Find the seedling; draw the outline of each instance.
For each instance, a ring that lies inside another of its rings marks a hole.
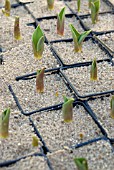
[[[91,2],[94,2],[96,0],[88,0],[88,5],[90,9],[91,7]]]
[[[53,10],[54,6],[54,0],[47,0],[47,5],[48,9]]]
[[[65,15],[65,7],[63,8],[62,9],[58,15],[57,16],[57,34],[61,35],[62,37],[64,33],[64,29]]]
[[[8,17],[9,15],[10,17],[10,13],[11,7],[10,0],[5,0],[5,8],[2,9],[3,14]]]
[[[38,137],[34,136],[32,138],[32,145],[33,147],[37,147],[38,145],[38,141],[39,143]]]
[[[97,63],[96,58],[95,58],[92,63],[90,73],[90,79],[93,81],[97,80]]]
[[[79,13],[80,11],[81,0],[77,0],[77,7]]]
[[[114,94],[111,99],[110,106],[111,104],[111,111],[110,115],[114,120]]]
[[[81,34],[76,30],[72,24],[70,24],[70,26],[71,30],[74,43],[74,48],[75,52],[81,52],[82,50],[82,43],[87,36],[91,31],[92,30],[86,31]]]
[[[93,2],[91,2],[91,16],[92,24],[94,24],[98,21],[98,17],[100,6],[100,0],[96,0]]]
[[[17,16],[15,17],[14,30],[14,37],[16,40],[20,40],[21,38],[20,30],[19,23],[19,16]]]
[[[74,161],[78,169],[79,170],[88,170],[88,164],[86,159],[84,158],[74,158]]]
[[[74,99],[73,98],[69,98],[69,99],[65,96],[63,96],[64,100],[64,102],[62,106],[62,110],[64,122],[68,123],[71,122],[72,122],[73,118],[73,103]]]
[[[9,109],[4,110],[0,116],[0,138],[7,138],[9,135],[9,122],[10,112],[10,108],[7,108]]]
[[[39,25],[38,25],[34,32],[32,36],[32,44],[33,48],[34,56],[36,59],[41,59],[42,57],[42,56],[44,49],[44,36],[43,32],[40,27]]]
[[[43,93],[44,91],[44,76],[45,68],[41,69],[43,70],[39,70],[37,71],[36,82],[36,91],[40,93]]]

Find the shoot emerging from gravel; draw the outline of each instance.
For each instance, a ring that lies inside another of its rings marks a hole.
[[[2,9],[3,14],[8,17],[9,15],[10,17],[10,13],[11,7],[10,0],[5,0],[5,8]]]
[[[81,52],[82,50],[82,44],[84,40],[88,35],[91,31],[92,30],[86,31],[81,34],[76,30],[72,24],[70,24],[70,26],[71,30],[74,43],[74,51],[77,52]]]
[[[92,63],[90,73],[90,80],[94,81],[97,80],[97,63],[96,58],[95,58]]]
[[[42,57],[42,56],[44,49],[44,36],[43,32],[40,27],[39,25],[38,25],[34,32],[32,36],[32,44],[33,48],[34,56],[36,59],[41,59]]]
[[[58,15],[57,16],[57,34],[61,35],[62,37],[64,33],[64,29],[65,15],[65,7],[63,8],[62,9]]]
[[[79,13],[80,11],[81,0],[77,0],[77,9]]]
[[[73,118],[73,103],[74,99],[73,98],[69,98],[69,100],[66,96],[62,96],[64,97],[64,102],[62,106],[62,111],[64,122],[67,123],[72,122]]]
[[[114,120],[114,95],[113,95],[110,102],[111,110],[110,115]]]
[[[92,24],[94,24],[98,21],[98,17],[100,6],[100,0],[96,0],[93,2],[91,2],[91,8],[90,6],[91,10],[91,16]]]
[[[43,93],[44,91],[44,76],[45,68],[41,69],[43,70],[39,70],[37,71],[36,82],[36,91],[40,93]]]
[[[32,139],[32,145],[33,147],[37,147],[38,145],[39,140],[37,136],[33,136]]]
[[[9,135],[9,122],[10,112],[10,108],[7,108],[9,109],[4,110],[0,116],[0,138],[7,138]]]
[[[78,169],[79,170],[88,170],[88,164],[86,159],[84,158],[74,158],[74,161]]]
[[[53,10],[54,8],[54,0],[47,0],[47,5],[48,9]]]
[[[21,38],[20,28],[19,23],[19,16],[17,16],[15,17],[14,30],[14,37],[16,40],[20,40]]]

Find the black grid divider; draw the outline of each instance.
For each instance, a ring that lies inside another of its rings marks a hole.
[[[86,101],[83,101],[76,99],[73,104],[73,107],[76,107],[78,105],[83,106],[83,107],[87,112],[93,120],[100,130],[103,135],[103,136],[88,140],[88,141],[77,144],[69,147],[71,150],[71,148],[74,149],[84,146],[89,144],[103,139],[105,140],[109,140],[107,136],[107,134],[105,130],[99,122],[96,117],[94,113],[87,103]],[[36,134],[40,139],[44,145],[44,152],[46,155],[49,151],[51,154],[51,150],[47,147],[45,142],[41,136],[39,131],[34,123],[34,122],[31,117],[31,116],[29,117],[31,124],[32,122],[32,125],[34,128]],[[64,103],[62,103],[59,108],[56,109],[55,107],[54,110],[60,110],[62,108],[62,104]],[[46,111],[48,111],[47,109]],[[42,114],[41,112],[40,114]]]
[[[79,145],[71,146],[71,149],[75,149],[86,145],[100,140],[105,140],[111,142],[112,145],[114,143],[114,139],[108,139],[107,134],[104,129],[100,124],[96,118],[96,117],[92,110],[88,105],[86,100],[83,100],[77,99],[77,95],[76,94],[74,105],[77,103],[78,103],[82,104],[97,125],[101,131],[103,135],[104,136],[96,139],[93,139],[83,143],[77,144]],[[12,94],[17,105],[22,114],[26,115],[26,116],[30,116],[32,114],[46,110],[46,111],[53,110],[61,109],[62,105],[62,103],[49,107],[34,111],[29,114],[24,113],[24,112],[18,100],[18,99],[12,89],[11,85],[8,86],[11,93]],[[50,151],[47,147],[40,134],[34,124],[34,123],[30,117],[29,118],[31,123],[34,128],[34,130],[37,135],[41,140],[41,143],[42,141],[44,147],[42,148],[44,153],[34,153],[33,156],[43,156],[47,159],[47,163],[50,169],[51,170],[53,169],[50,162],[49,161],[46,156],[47,152],[51,152]],[[77,66],[83,65],[86,63],[78,63],[68,67],[64,67],[64,65],[60,60],[60,66],[59,68],[55,68],[55,70],[59,71],[64,78],[65,81],[68,87],[69,88],[73,91],[75,92],[75,91],[74,87],[73,89],[71,83],[69,82],[63,74],[62,71],[64,69],[71,68]],[[32,73],[24,76],[17,77],[16,80],[26,80],[30,78],[35,78],[36,73]],[[21,157],[21,158],[14,160],[8,161],[1,164],[0,163],[0,167],[7,166],[17,162],[18,161],[26,157]],[[32,17],[34,19],[35,23],[35,28],[38,24],[38,22],[37,20],[32,14],[29,9],[25,6],[27,4],[22,4],[24,7]],[[54,50],[54,49],[51,45],[51,49],[58,59],[58,56]],[[99,94],[105,96],[106,94],[113,93],[113,91],[105,93]],[[75,13],[72,11],[73,15],[74,13],[80,21],[81,23],[81,18]],[[49,44],[50,44],[46,38],[45,36],[45,42]],[[87,62],[86,64],[88,65],[89,63],[89,66],[91,62]],[[16,1],[19,3],[20,3],[19,0]],[[106,61],[112,61],[110,60],[112,59],[108,60]],[[98,61],[101,62],[103,61]],[[92,97],[91,95],[90,97]],[[15,5],[14,6],[15,8]]]
[[[34,3],[32,2],[19,2],[11,4],[11,8],[15,8],[26,5],[27,4]],[[4,6],[0,6],[0,10],[2,8],[4,8]]]
[[[86,18],[90,17],[91,14],[79,15],[78,16],[78,12],[76,12],[65,2],[64,1],[65,4],[73,14],[75,14],[77,18],[80,22],[81,25],[85,31],[92,29],[90,28],[86,25],[84,24],[83,19]],[[99,32],[91,30],[93,31],[91,32],[94,36],[94,33],[96,35],[100,35],[108,33],[114,32],[114,30],[104,31],[99,31]],[[109,13],[110,14],[114,14],[114,7],[112,4],[112,10],[110,11],[104,12],[100,12],[99,15],[103,15]]]

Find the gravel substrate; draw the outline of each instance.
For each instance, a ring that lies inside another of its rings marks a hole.
[[[14,24],[15,18],[14,16],[12,17],[7,18],[4,16],[1,17],[2,21],[2,25],[0,25],[0,29],[1,39],[0,43],[3,48],[7,51],[7,50],[11,50],[12,48],[17,47],[22,44],[27,43],[25,44],[30,43],[32,44],[32,35],[35,29],[33,28],[35,27],[30,27],[26,25],[29,22],[34,20],[29,16],[31,15],[26,14],[26,17],[24,17],[20,18],[20,30],[22,38],[22,39],[18,41],[14,39]],[[16,9],[18,9],[17,7]]]
[[[44,67],[47,69],[50,68],[59,66],[58,65],[57,61],[50,50],[49,46],[45,45],[44,47],[45,49],[41,60],[36,60],[34,57],[31,43],[27,44],[23,44],[18,47],[13,48],[11,51],[6,51],[8,52],[3,53],[3,57],[5,61],[5,64],[0,66],[0,68],[1,78],[5,79],[5,80],[8,84],[12,82],[12,79],[14,82],[15,77],[18,76],[29,73],[33,72]]]
[[[28,157],[24,159],[23,159],[18,162],[7,167],[0,168],[0,170],[24,170],[22,169],[26,170],[30,170],[30,169],[34,170],[38,169],[36,170],[49,170],[49,168],[46,161],[43,157],[38,157],[40,156],[36,157],[34,156],[32,157]]]
[[[114,51],[114,33],[109,33],[111,34],[105,34],[97,37],[101,40],[102,41],[113,51]]]
[[[29,9],[32,14],[33,15],[37,18],[45,16],[49,16],[56,15],[60,12],[63,7],[65,7],[64,2],[62,1],[58,1],[56,0],[55,2],[54,9],[52,10],[47,9],[47,1],[37,0],[39,1],[34,1],[34,3],[28,4],[26,5]],[[68,14],[66,13],[71,13],[70,11],[66,6],[66,10],[65,13]]]
[[[71,30],[69,25],[72,24],[74,25],[79,32],[83,32],[83,30],[79,22],[76,18],[75,16],[74,16],[70,18],[66,17],[65,20],[64,32],[64,36],[61,36],[57,34],[57,19],[52,19],[46,20],[46,19],[41,21],[40,24],[41,28],[43,29],[45,34],[47,38],[47,39],[51,41],[52,40],[63,39],[68,38],[72,38],[72,35]]]
[[[11,110],[10,122],[9,127],[9,137],[6,139],[1,139],[0,142],[0,162],[1,162],[9,160],[18,158],[22,156],[37,152],[40,152],[41,142],[39,142],[39,146],[37,148],[32,146],[32,136],[35,136],[34,131],[28,119],[28,117],[24,117],[24,116],[20,114],[18,110],[15,110],[15,112],[11,112],[13,111]]]
[[[55,170],[78,170],[73,160],[75,158],[82,157],[86,158],[88,162],[89,170],[112,170],[113,168],[114,153],[112,151],[110,146],[108,142],[104,141],[98,141],[98,142],[90,144],[81,148],[79,148],[75,150],[73,150],[73,153],[67,152],[69,151],[61,150],[48,155],[50,161],[52,165]]]
[[[86,0],[81,1],[81,3],[80,12],[77,11],[77,2],[74,0],[73,1],[69,1],[65,4],[69,4],[67,5],[76,12],[78,12],[79,15],[82,15],[90,13],[90,10],[88,6],[88,1]],[[112,9],[112,8],[108,6],[105,2],[102,1],[104,0],[101,0],[100,3],[100,12],[102,12],[111,11]]]
[[[90,101],[89,100],[89,104],[94,112],[97,116],[98,120],[100,121],[102,125],[106,130],[108,134],[108,137],[113,138],[114,138],[114,130],[113,132],[114,126],[114,118],[113,120],[110,116],[110,104],[111,96],[109,97],[103,97],[103,99],[97,99]]]
[[[106,13],[108,14],[99,15],[98,18],[98,22],[96,24],[92,24],[91,18],[89,17],[82,20],[87,27],[94,31],[98,32],[105,31],[114,30],[114,22],[112,22],[114,19],[114,15],[112,14]]]
[[[82,45],[82,52],[80,53],[81,52],[75,53],[74,50],[74,42],[65,42],[53,43],[53,47],[54,47],[61,58],[63,60],[64,64],[68,64],[67,65],[76,63],[81,62],[83,62],[92,61],[95,56],[97,60],[109,58],[109,57],[104,51],[99,48],[98,44],[94,44],[90,38],[88,41],[84,41]]]
[[[32,115],[32,119],[34,122],[41,135],[47,146],[51,151],[56,151],[65,147],[63,146],[69,146],[77,144],[97,137],[102,136],[100,130],[90,116],[88,115],[83,106],[78,105],[78,107],[75,107],[73,110],[73,122],[69,123],[64,123],[63,120],[62,114],[62,110],[54,111],[47,112],[45,111],[40,114],[36,114]],[[89,121],[89,125],[88,127],[88,123]],[[82,139],[81,137],[82,134]]]
[[[50,106],[63,102],[63,95],[72,96],[72,95],[63,81],[58,74],[53,74],[55,75],[49,75],[44,77],[44,93],[41,93],[41,94],[36,91],[36,78],[26,81],[21,81],[17,82],[12,86],[17,97],[18,97],[19,101],[22,106],[22,108],[28,112],[34,110],[39,109],[43,107]],[[58,96],[56,95],[58,92]]]
[[[110,66],[112,65],[106,62],[102,62],[97,64],[98,70],[98,80],[96,81],[91,81],[90,78],[90,72],[91,66],[87,66],[75,68],[70,69],[62,71],[66,74],[66,75],[77,91],[81,96],[88,95],[100,92],[105,92],[110,90],[114,90],[114,81],[113,77],[114,73],[114,67]]]

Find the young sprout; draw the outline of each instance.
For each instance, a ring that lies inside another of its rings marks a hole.
[[[96,0],[91,2],[91,8],[90,6],[91,10],[91,16],[92,24],[94,24],[98,21],[98,17],[100,6],[100,0]]]
[[[77,6],[78,12],[80,12],[80,8],[81,0],[77,0]]]
[[[38,145],[38,141],[39,143],[38,137],[34,136],[32,138],[32,145],[33,147],[37,147]]]
[[[92,63],[90,73],[90,79],[94,81],[97,80],[97,63],[96,58],[95,58]]]
[[[62,110],[64,122],[68,123],[72,121],[73,119],[73,103],[74,99],[73,98],[69,98],[69,99],[65,96],[63,96],[64,100],[64,102],[62,106]]]
[[[58,15],[57,16],[57,34],[61,35],[62,37],[64,33],[64,28],[65,14],[65,7],[63,8],[62,9]]]
[[[84,158],[74,158],[74,161],[78,169],[79,170],[88,170],[88,164],[86,159]]]
[[[0,138],[7,138],[9,135],[9,122],[10,112],[10,108],[7,108],[9,109],[4,110],[0,116]]]
[[[39,70],[37,71],[36,82],[36,91],[40,93],[43,93],[44,91],[44,76],[45,68],[41,69],[43,70]]]
[[[11,7],[10,0],[5,0],[5,8],[2,9],[3,14],[8,17],[9,15],[10,17],[10,13]]]
[[[15,16],[14,30],[14,37],[16,40],[20,40],[21,38],[20,30],[19,23],[19,16]]]
[[[81,52],[82,50],[82,43],[87,36],[91,31],[92,30],[86,31],[81,34],[76,30],[72,24],[70,24],[70,26],[71,30],[74,43],[74,48],[75,52]]]
[[[91,2],[94,2],[96,0],[88,0],[88,5],[90,9],[91,7]]]
[[[47,0],[47,5],[48,9],[53,10],[54,6],[54,0]]]
[[[114,95],[113,95],[110,102],[111,107],[111,111],[110,115],[114,120]]]
[[[34,32],[32,36],[32,44],[33,48],[34,56],[36,59],[41,59],[42,57],[42,56],[44,49],[44,35],[39,25],[38,25]]]

